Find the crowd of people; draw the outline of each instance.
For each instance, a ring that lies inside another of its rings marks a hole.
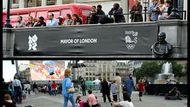
[[[58,90],[60,90],[60,93],[63,95],[64,101],[63,107],[67,107],[68,101],[70,101],[72,105],[72,107],[100,107],[101,105],[97,97],[93,92],[91,88],[87,90],[86,85],[85,79],[81,78],[80,85],[81,90],[83,95],[78,94],[74,100],[76,93],[76,88],[73,83],[72,78],[71,79],[72,72],[70,69],[66,69],[65,72],[65,77],[62,81],[61,85],[58,84],[54,81],[50,81],[45,85],[40,85],[35,82],[32,86],[29,81],[22,83],[17,76],[15,76],[13,81],[8,83],[2,82],[3,96],[3,107],[16,107],[16,104],[21,104],[22,100],[26,99],[26,94],[30,95],[32,89],[36,95],[40,93],[38,92],[46,93],[44,94],[49,93],[50,96],[55,96],[58,94]],[[131,97],[134,90],[138,90],[139,92],[139,101],[141,102],[144,94],[146,90],[146,82],[143,78],[139,79],[138,83],[135,85],[131,74],[126,79],[122,80],[122,79],[119,74],[120,73],[116,73],[116,76],[113,81],[109,81],[105,78],[104,77],[102,81],[100,78],[99,89],[101,94],[102,92],[103,102],[106,103],[107,98],[110,105],[110,106],[115,107],[121,106],[122,107],[134,107]],[[165,99],[174,100],[181,99],[180,91],[175,87],[172,89],[167,93],[165,93]],[[87,96],[87,100],[82,99],[82,95],[85,96]],[[87,92],[89,94],[86,94],[86,90]]]
[[[95,24],[102,23],[100,24],[111,23],[122,23],[126,22],[124,15],[123,10],[118,3],[114,3],[113,6],[108,13],[106,15],[102,8],[102,5],[92,6],[92,9],[88,16],[84,19],[81,18],[78,14],[66,14],[66,17],[60,16],[57,19],[55,18],[53,13],[48,13],[48,18],[46,21],[45,18],[41,16],[37,18],[35,18],[31,16],[28,17],[27,22],[24,21],[22,16],[18,16],[18,20],[15,26],[14,25],[15,28],[28,27],[33,27],[52,26],[67,26],[72,25],[91,24]],[[151,21],[156,21],[161,20],[170,19],[172,11],[172,7],[173,8],[171,0],[152,0],[152,4],[148,9],[146,14],[148,14],[148,20]],[[143,11],[144,11],[140,1],[139,0],[135,0],[131,10],[130,11],[130,16],[131,22],[143,22]],[[110,17],[107,16],[110,15]],[[84,22],[83,20],[84,20],[86,21]]]

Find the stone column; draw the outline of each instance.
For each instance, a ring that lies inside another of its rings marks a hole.
[[[47,0],[42,0],[41,5],[42,6],[47,6]]]
[[[121,6],[123,9],[123,13],[129,13],[129,5],[128,0],[121,0]],[[125,17],[126,22],[129,22],[129,15],[124,15]]]
[[[56,3],[58,5],[63,4],[63,0],[57,0]]]
[[[24,8],[25,6],[25,4],[26,0],[19,0],[19,8]]]

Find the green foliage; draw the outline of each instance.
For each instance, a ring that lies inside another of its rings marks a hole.
[[[137,79],[137,81],[141,78],[145,77],[149,77],[154,78],[156,75],[157,74],[161,72],[161,68],[160,64],[156,61],[146,61],[148,62],[144,62],[141,67],[142,68],[136,69],[135,74],[135,75]]]
[[[176,61],[169,61],[172,63],[172,67],[173,71],[175,77],[182,77],[186,75],[187,73],[186,72],[182,72],[183,66],[181,64],[177,64]]]

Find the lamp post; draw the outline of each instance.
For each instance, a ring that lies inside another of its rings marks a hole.
[[[146,15],[147,9],[147,5],[146,4],[149,2],[146,0],[142,1],[144,2],[145,6],[144,8],[145,14],[145,23],[146,21]]]
[[[173,0],[173,7],[171,15],[170,14],[170,19],[179,19],[180,17],[178,11],[178,0]]]
[[[8,0],[7,5],[7,18],[5,26],[7,28],[12,28],[12,25],[10,23],[10,0]]]

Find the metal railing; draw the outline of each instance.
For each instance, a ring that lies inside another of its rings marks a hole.
[[[140,14],[142,15],[143,19],[142,23],[143,22],[146,22],[150,20],[147,20],[147,16],[151,14],[147,12],[149,11],[144,11],[141,13],[138,13],[138,16]],[[178,13],[182,13],[182,17],[181,15],[179,19],[182,20],[186,20],[187,11],[185,10],[181,11],[178,11]],[[120,16],[122,15],[130,17],[132,14],[130,13],[124,13],[122,14],[118,14],[119,17]],[[112,16],[117,16],[117,15],[112,15],[114,14],[110,15],[105,14],[107,15],[96,15],[99,16],[108,16],[110,18],[114,17]],[[130,22],[131,21],[128,21],[132,19],[127,20],[125,19],[126,22]],[[136,14],[137,16],[137,14],[134,13],[133,16],[134,14],[134,18]],[[164,19],[166,20],[170,20],[169,17],[168,19]],[[162,13],[166,13],[168,12],[164,12]]]

